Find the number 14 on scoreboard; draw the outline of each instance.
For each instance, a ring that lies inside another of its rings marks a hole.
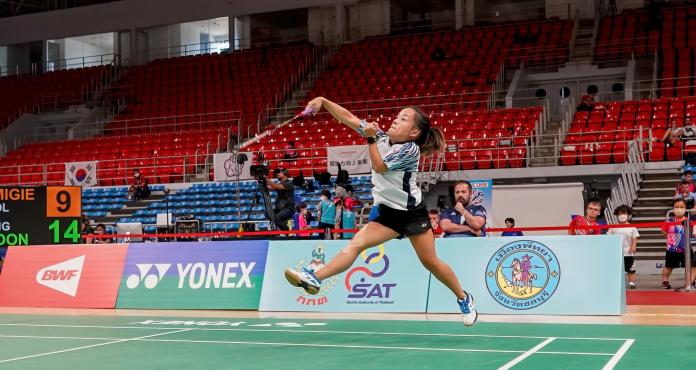
[[[61,243],[61,230],[63,230],[62,237],[63,241],[69,240],[76,244],[80,239],[79,221],[76,219],[81,217],[81,187],[47,187],[46,200],[46,218],[72,218],[72,220],[65,220],[68,226],[61,227],[61,219],[56,219],[47,226],[53,235],[53,243]]]

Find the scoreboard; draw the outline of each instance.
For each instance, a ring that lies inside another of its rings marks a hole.
[[[44,187],[30,187],[16,186],[14,187],[0,187],[0,247],[19,245],[35,245],[68,244],[80,243],[81,191],[81,187]]]

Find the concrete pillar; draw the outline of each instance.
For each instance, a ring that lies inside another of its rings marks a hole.
[[[344,15],[344,6],[342,3],[338,3],[335,8],[336,13],[335,16],[335,38],[336,44],[341,44],[345,38],[344,31],[345,30],[344,23],[345,22]]]

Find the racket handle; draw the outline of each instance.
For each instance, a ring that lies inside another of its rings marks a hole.
[[[308,106],[298,115],[304,117],[304,116],[308,116],[312,115],[316,113],[316,109],[314,107]]]

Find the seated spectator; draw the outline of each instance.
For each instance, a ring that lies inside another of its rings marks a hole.
[[[289,160],[295,159],[299,156],[298,155],[296,150],[294,141],[289,141],[286,145],[285,149],[285,153],[283,157],[284,159]]]
[[[696,192],[696,184],[693,180],[693,174],[689,171],[685,171],[684,176],[683,176],[681,181],[677,184],[675,191],[675,195],[676,195],[680,193],[682,183],[686,181],[687,182],[689,183],[689,192]]]
[[[522,231],[503,231],[501,235],[502,236],[523,236],[523,235]],[[515,226],[515,220],[512,218],[506,218],[505,221],[506,226],[509,230],[509,228],[514,228]]]
[[[87,235],[92,234],[95,232],[94,231],[90,224],[90,221],[85,213],[83,213],[81,217],[81,227],[80,234],[83,235]],[[93,239],[89,238],[87,239],[82,239],[82,243],[88,244],[92,244],[93,240]]]
[[[678,127],[676,121],[672,120],[669,128],[666,130],[664,135],[660,141],[664,142],[668,146],[672,146],[676,145],[676,143],[681,141],[681,137],[683,134],[683,128]]]
[[[688,209],[694,208],[694,202],[696,199],[696,193],[689,191],[689,186],[690,184],[686,181],[682,181],[680,185],[678,193],[674,197],[674,199],[683,199]]]
[[[569,226],[570,228],[568,232],[569,235],[601,235],[601,229],[597,228],[590,228],[586,226],[599,226],[597,219],[601,211],[601,202],[594,200],[588,202],[585,212],[585,216],[576,215],[572,216],[572,220]]]
[[[587,91],[587,95],[583,95],[579,104],[576,111],[586,111],[590,112],[594,109],[606,109],[604,106],[595,104],[595,97],[599,89],[593,85],[592,86],[588,86]]]
[[[486,208],[479,204],[471,204],[472,195],[473,189],[471,183],[467,181],[460,181],[455,184],[454,189],[455,205],[452,207],[443,211],[440,216],[440,225],[445,234],[444,238],[457,237],[474,237],[485,236],[485,227],[487,216]]]
[[[94,234],[97,235],[107,235],[107,231],[105,225],[103,224],[98,224],[95,229]],[[110,238],[94,238],[94,244],[105,244],[112,243],[112,239]]]
[[[141,176],[140,170],[135,169],[133,173],[134,178],[132,184],[129,189],[128,194],[128,199],[136,201],[148,198],[150,196],[151,192],[148,185],[148,180],[143,176]]]
[[[435,209],[431,209],[430,211],[429,209],[429,217],[431,224],[432,231],[435,238],[441,238],[444,236],[444,232],[440,226],[440,216],[439,212]]]

